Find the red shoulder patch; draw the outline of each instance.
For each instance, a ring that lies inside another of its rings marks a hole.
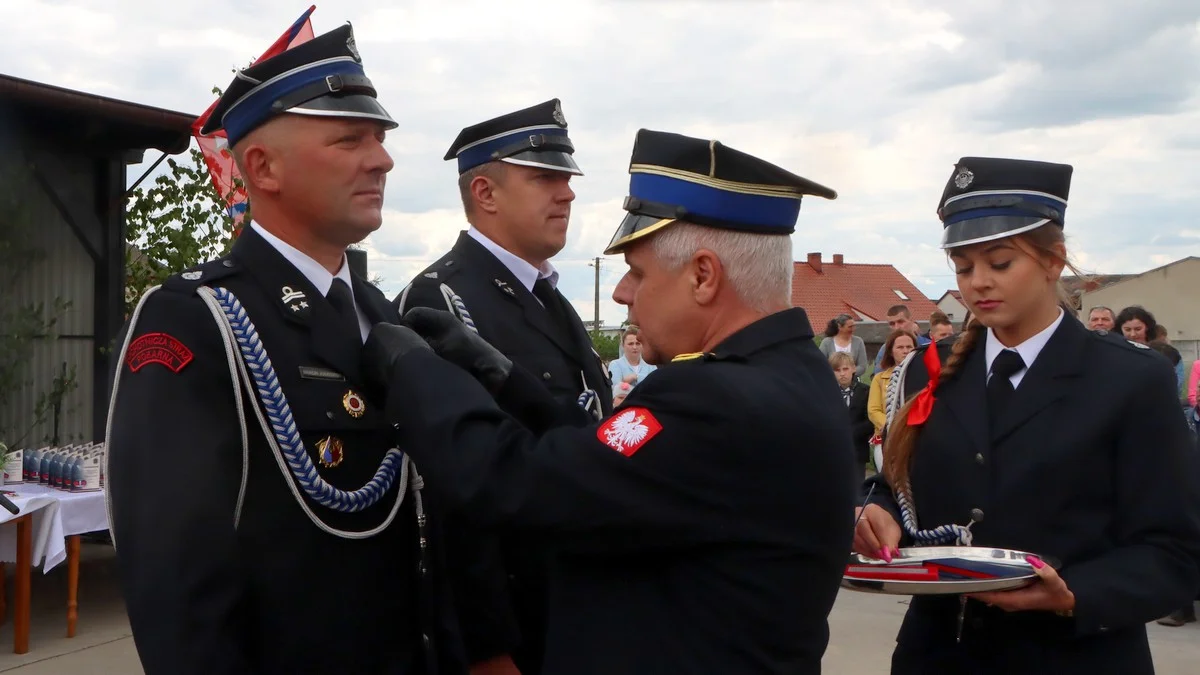
[[[126,356],[126,362],[131,372],[136,372],[144,366],[151,363],[158,363],[177,373],[192,361],[193,353],[177,339],[167,333],[147,333],[135,339],[129,346]]]
[[[631,456],[661,431],[663,427],[648,409],[640,407],[634,407],[623,410],[606,420],[597,430],[597,439],[625,456]]]

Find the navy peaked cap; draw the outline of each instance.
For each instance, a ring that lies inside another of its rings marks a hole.
[[[221,129],[225,131],[231,147],[247,134],[276,116],[285,113],[302,114],[322,117],[359,118],[380,121],[388,130],[398,125],[377,101],[375,88],[365,73],[355,42],[351,25],[347,24],[240,71],[224,92],[200,133],[208,134]]]
[[[803,196],[810,195],[836,200],[837,194],[834,190],[792,173],[778,166],[715,141],[690,137],[679,134],[642,129],[637,134],[629,168],[630,186],[624,207],[628,213],[607,247],[606,254],[614,253],[630,242],[653,233],[677,221],[684,221],[704,226],[765,234],[789,234],[794,232]]]

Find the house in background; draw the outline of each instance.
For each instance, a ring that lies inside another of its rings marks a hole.
[[[963,303],[961,293],[957,290],[952,289],[946,291],[936,303],[937,307],[953,322],[958,323],[964,320],[967,312],[967,308]]]
[[[1080,299],[1084,311],[1096,306],[1107,306],[1116,313],[1128,306],[1139,305],[1151,312],[1159,323],[1167,327],[1169,340],[1180,351],[1186,363],[1200,358],[1200,313],[1198,309],[1197,296],[1200,289],[1200,257],[1187,257],[1137,275],[1124,275],[1121,280],[1096,289],[1082,292]]]
[[[910,310],[913,320],[919,322],[923,330],[927,329],[928,318],[938,307],[891,264],[846,264],[843,254],[833,254],[832,261],[824,262],[820,252],[808,253],[806,261],[794,263],[792,287],[792,305],[805,309],[815,333],[820,336],[830,320],[843,313],[849,314],[858,320],[857,335],[863,339],[872,358],[889,333],[886,321],[887,309],[898,304],[906,305]]]

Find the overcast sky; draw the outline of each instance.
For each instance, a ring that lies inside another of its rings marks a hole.
[[[1200,251],[1200,4],[1194,0],[950,0],[763,1],[573,0],[569,2],[340,0],[318,3],[312,20],[318,35],[350,20],[366,67],[385,106],[402,125],[387,140],[397,164],[388,181],[384,227],[366,243],[389,296],[449,247],[465,224],[457,194],[455,165],[440,159],[461,127],[555,97],[560,98],[585,176],[572,181],[577,193],[567,247],[556,260],[564,290],[586,320],[593,314],[593,271],[586,262],[600,253],[619,221],[633,136],[642,127],[714,138],[838,190],[836,202],[806,197],[794,237],[795,255],[844,253],[848,262],[892,263],[934,300],[955,282],[938,244],[937,202],[955,161],[964,155],[1007,156],[1075,165],[1066,229],[1071,250],[1086,272],[1136,273]],[[310,4],[307,0],[209,0],[203,3],[170,3],[157,0],[3,0],[0,24],[9,27],[0,46],[0,68],[5,74],[196,114],[211,102],[210,88],[230,81],[231,69],[255,58]],[[606,324],[620,322],[625,312],[609,298],[625,266],[618,256],[602,262],[601,311]]]

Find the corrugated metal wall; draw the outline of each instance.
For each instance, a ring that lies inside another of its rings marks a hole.
[[[65,362],[68,371],[74,367],[77,384],[64,403],[59,420],[59,441],[90,440],[92,432],[93,390],[94,263],[54,205],[34,180],[25,184],[29,221],[32,225],[33,242],[45,254],[22,275],[13,292],[0,295],[0,302],[14,302],[19,306],[31,303],[45,303],[49,308],[58,297],[70,303],[69,309],[60,315],[54,330],[62,337],[56,340],[43,340],[34,346],[26,375],[33,383],[17,391],[7,409],[0,409],[0,423],[7,428],[27,429],[34,418],[34,409],[39,396],[49,388]],[[94,202],[94,182],[85,161],[63,158],[73,175],[61,177],[72,181],[73,196],[85,201],[89,209]],[[26,441],[28,445],[40,444],[53,434],[52,417],[32,431]],[[8,225],[22,228],[20,223]]]

